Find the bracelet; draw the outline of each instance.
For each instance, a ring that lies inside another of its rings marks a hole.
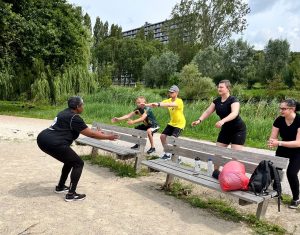
[[[159,103],[158,101],[157,106],[160,107],[160,102]]]
[[[198,121],[201,123],[202,121],[199,117]]]
[[[282,141],[278,141],[278,146],[282,146]]]

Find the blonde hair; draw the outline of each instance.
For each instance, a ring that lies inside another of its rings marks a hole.
[[[223,83],[224,83],[226,87],[230,92],[231,88],[231,84],[229,80],[221,80],[221,82],[220,80],[218,84]]]
[[[143,101],[147,102],[146,98],[144,96],[141,96],[137,97],[135,101],[139,100],[140,99],[145,100]]]

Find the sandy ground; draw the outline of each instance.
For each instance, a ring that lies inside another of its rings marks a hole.
[[[195,208],[177,199],[166,195],[157,188],[164,182],[165,177],[164,173],[153,173],[149,176],[136,179],[122,178],[117,177],[107,169],[86,164],[78,187],[78,192],[87,194],[86,200],[79,202],[64,202],[64,195],[54,193],[53,189],[57,182],[62,164],[40,151],[36,144],[36,137],[39,132],[50,125],[53,121],[36,119],[5,116],[0,116],[0,159],[1,163],[0,168],[0,234],[134,234],[236,234],[251,234],[251,230],[245,224],[229,222],[215,217],[207,211]],[[266,219],[279,224],[295,234],[300,234],[299,211],[290,210],[282,204],[282,211],[278,213],[275,201],[271,201],[267,211]],[[212,191],[196,186],[195,191],[207,196],[213,195],[219,197],[227,197],[222,194],[217,194]],[[91,148],[82,146],[73,146],[79,154],[89,153]],[[255,207],[250,205],[241,208],[235,203],[238,208],[245,211],[255,212]],[[159,135],[155,135],[155,141],[159,144]],[[157,155],[163,151],[157,145]],[[284,188],[288,193],[288,188],[285,184]]]

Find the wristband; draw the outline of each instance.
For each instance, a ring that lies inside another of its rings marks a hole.
[[[160,107],[160,102],[157,103],[158,107]]]
[[[202,121],[199,117],[198,121],[201,123]]]

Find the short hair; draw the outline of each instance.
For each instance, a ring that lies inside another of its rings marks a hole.
[[[223,83],[224,83],[228,90],[231,90],[231,84],[229,80],[221,80],[221,82],[220,80],[218,84]]]
[[[83,104],[83,99],[79,96],[72,96],[74,97],[70,97],[68,100],[68,107],[72,109],[75,109],[79,107]]]
[[[137,97],[135,101],[139,100],[137,99],[142,99],[146,102],[147,102],[146,98],[144,96],[141,96]]]

